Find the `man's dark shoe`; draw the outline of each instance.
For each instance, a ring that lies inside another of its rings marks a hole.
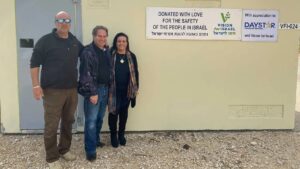
[[[111,133],[111,145],[115,148],[117,148],[119,145],[119,143],[116,132],[112,132],[114,133]]]
[[[95,161],[96,159],[96,154],[92,154],[94,155],[86,155],[86,159],[91,162]]]
[[[100,147],[101,148],[105,146],[105,143],[101,142],[97,142],[97,147]]]

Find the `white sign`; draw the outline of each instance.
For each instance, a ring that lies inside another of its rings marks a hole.
[[[241,25],[242,11],[239,9],[228,9],[206,8],[208,9],[200,8],[168,8],[148,7],[146,13],[147,20],[146,27],[146,37],[149,39],[179,39],[202,40],[241,40]]]
[[[87,3],[87,4],[89,8],[98,9],[108,9],[110,5],[110,0],[88,0]]]
[[[280,23],[279,25],[279,29],[292,30],[300,30],[300,23]]]
[[[277,39],[278,19],[278,11],[274,10],[243,10],[242,41],[276,41]]]

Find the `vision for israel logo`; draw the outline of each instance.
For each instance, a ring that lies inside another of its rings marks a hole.
[[[225,13],[227,14],[221,13],[221,16],[224,24],[229,18],[230,20],[230,13],[229,12]]]

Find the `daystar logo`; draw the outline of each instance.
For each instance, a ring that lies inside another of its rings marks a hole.
[[[272,22],[245,22],[244,25],[245,29],[269,29],[267,28],[271,29],[275,29],[276,28],[276,24]]]
[[[229,12],[225,13],[227,14],[221,13],[221,16],[224,24],[229,18],[230,20],[230,13]]]

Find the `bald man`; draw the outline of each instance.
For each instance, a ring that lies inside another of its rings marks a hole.
[[[83,47],[81,43],[77,40],[75,36],[70,33],[71,19],[69,14],[64,11],[56,13],[55,20],[55,27],[52,32],[40,38],[34,48],[30,62],[32,85],[32,91],[35,99],[38,100],[43,99],[45,128],[44,129],[44,141],[46,153],[46,160],[51,168],[59,169],[62,168],[59,162],[60,157],[68,161],[76,160],[76,158],[70,151],[72,136],[72,125],[74,121],[74,115],[77,105],[77,65],[79,53]],[[60,138],[57,146],[57,132],[60,120]],[[41,71],[41,81],[39,78],[40,66],[42,66]]]

